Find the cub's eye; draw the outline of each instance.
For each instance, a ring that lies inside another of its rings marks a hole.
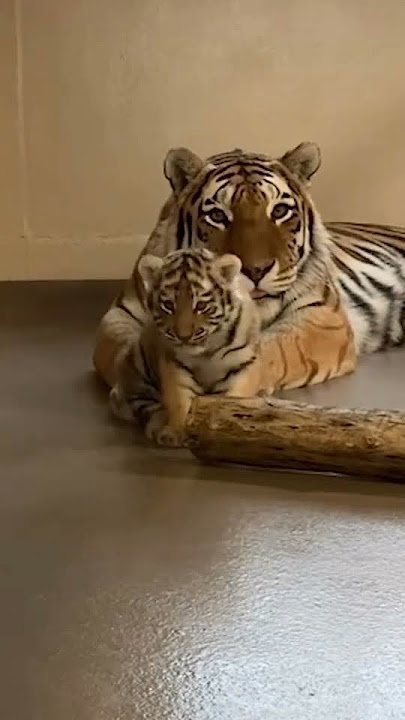
[[[227,225],[229,222],[228,218],[224,211],[219,208],[214,208],[206,213],[206,217],[213,222],[217,224]]]
[[[272,211],[272,217],[274,220],[278,220],[284,218],[292,208],[288,205],[284,203],[279,203],[274,206],[274,207]]]
[[[163,311],[168,314],[173,314],[173,313],[175,309],[174,304],[173,302],[169,300],[164,300],[166,301],[161,301],[160,306]]]
[[[208,303],[203,301],[198,301],[195,306],[195,309],[197,313],[201,314],[207,311],[208,307]]]

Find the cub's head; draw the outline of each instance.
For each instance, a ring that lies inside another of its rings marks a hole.
[[[252,297],[259,299],[278,296],[290,289],[299,275],[321,250],[314,234],[314,210],[307,188],[310,179],[320,165],[320,150],[314,143],[303,143],[279,159],[236,150],[211,157],[205,163],[190,151],[183,148],[171,150],[166,157],[164,169],[172,187],[177,204],[175,227],[177,247],[205,247],[219,254],[232,253],[240,258],[244,275],[248,278]]]
[[[148,307],[155,324],[165,337],[175,344],[198,345],[204,344],[209,336],[232,321],[238,311],[241,300],[241,292],[239,288],[239,273],[241,266],[240,260],[235,256],[227,254],[219,257],[205,249],[174,251],[163,259],[150,255],[143,256],[139,263],[139,271],[146,290]]]

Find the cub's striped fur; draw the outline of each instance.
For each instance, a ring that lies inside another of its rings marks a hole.
[[[279,159],[236,150],[211,157],[205,163],[187,149],[170,150],[165,162],[165,173],[174,191],[164,206],[144,252],[163,257],[173,250],[204,247],[219,254],[230,253],[239,257],[244,275],[260,315],[261,335],[268,349],[269,363],[274,370],[273,387],[288,387],[321,381],[354,369],[358,353],[375,351],[403,342],[405,330],[404,316],[405,280],[405,230],[395,227],[345,223],[324,224],[308,191],[309,181],[320,165],[319,149],[312,143],[304,143]],[[146,294],[139,275],[139,260],[126,287],[102,320],[97,336],[94,360],[97,370],[111,387],[116,381],[120,359],[129,347],[137,347],[146,315]]]
[[[206,249],[174,251],[163,260],[149,254],[142,258],[139,269],[145,285],[150,321],[144,326],[139,344],[131,349],[121,364],[119,380],[111,395],[112,408],[118,416],[140,421],[146,428],[146,434],[161,443],[177,445],[182,443],[183,427],[193,397],[204,393],[255,394],[251,371],[256,362],[259,337],[259,314],[240,274],[241,261],[234,255],[215,256]]]

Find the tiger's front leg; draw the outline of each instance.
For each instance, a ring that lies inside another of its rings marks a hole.
[[[263,338],[260,351],[262,362],[261,391],[272,392],[276,390],[296,388],[318,383],[350,373],[355,369],[357,362],[357,354],[354,342],[353,332],[344,309],[340,305],[330,306],[326,305],[306,311],[300,323],[296,326],[279,333],[275,333]]]
[[[223,393],[229,397],[236,397],[243,398],[256,396],[259,392],[261,388],[262,377],[261,368],[262,361],[260,352],[249,365],[235,376],[228,389]]]
[[[164,356],[160,359],[159,368],[161,386],[162,410],[152,418],[146,429],[147,436],[159,444],[174,447],[181,447],[185,445],[185,425],[192,401],[196,395],[201,394],[201,390],[190,374],[173,360]]]

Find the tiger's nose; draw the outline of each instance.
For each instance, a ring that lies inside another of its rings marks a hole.
[[[242,272],[256,285],[260,282],[265,275],[271,270],[274,265],[275,261],[274,260],[270,262],[258,263],[254,265],[243,265]]]

